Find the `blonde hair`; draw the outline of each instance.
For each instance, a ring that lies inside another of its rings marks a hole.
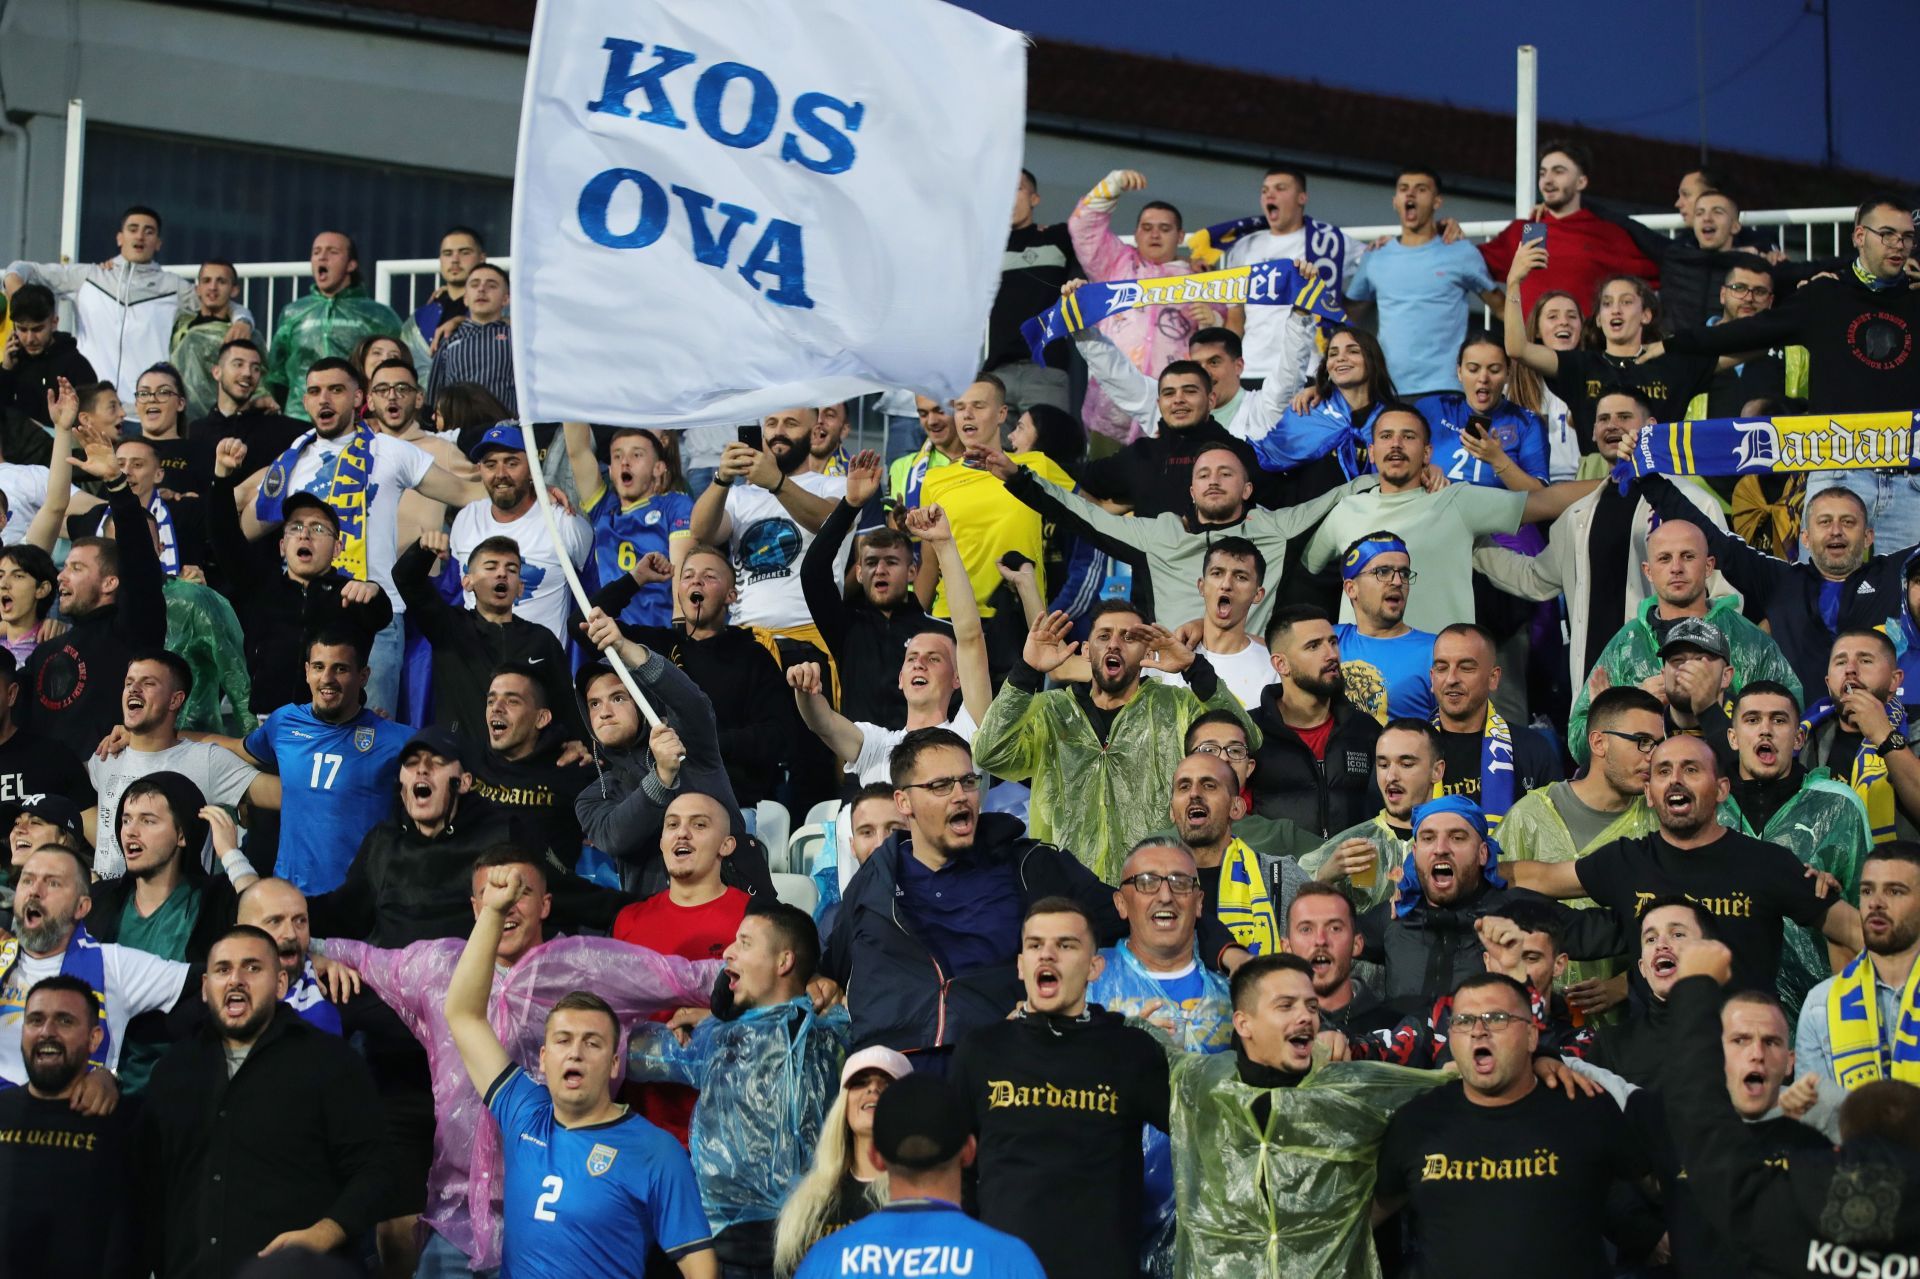
[[[792,1190],[775,1223],[774,1272],[784,1279],[790,1279],[809,1249],[829,1233],[828,1215],[836,1200],[841,1177],[853,1167],[854,1149],[847,1113],[848,1090],[843,1086],[825,1117],[812,1166]],[[878,1208],[886,1204],[888,1176],[883,1172],[866,1186],[865,1194],[872,1207]]]

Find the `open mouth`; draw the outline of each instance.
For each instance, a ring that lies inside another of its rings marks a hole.
[[[1476,386],[1469,393],[1471,400],[1476,407],[1484,408],[1492,404],[1493,396],[1491,388],[1482,386]]]
[[[1434,862],[1428,871],[1429,879],[1436,891],[1450,890],[1457,882],[1456,869],[1450,861],[1443,859]]]
[[[561,1071],[560,1077],[563,1087],[570,1091],[577,1091],[584,1086],[586,1079],[585,1071],[576,1066],[568,1066]]]
[[[1779,753],[1777,749],[1771,742],[1765,741],[1757,742],[1754,749],[1755,760],[1760,764],[1770,766],[1778,761]]]
[[[130,863],[140,860],[144,855],[144,844],[137,837],[123,836],[121,842],[125,858]]]
[[[1041,999],[1049,1000],[1059,993],[1060,977],[1056,968],[1049,964],[1042,964],[1037,967],[1034,977],[1035,990]]]
[[[1477,1046],[1472,1050],[1471,1059],[1473,1071],[1477,1075],[1490,1075],[1495,1070],[1497,1064],[1495,1055],[1490,1046]]]
[[[330,405],[323,405],[314,412],[313,416],[316,426],[332,426],[337,420],[339,415],[337,410]]]
[[[1547,335],[1549,339],[1563,343],[1570,344],[1577,340],[1577,329],[1570,325],[1559,325],[1550,330]]]
[[[1876,936],[1883,936],[1889,934],[1892,930],[1892,925],[1890,917],[1881,912],[1874,911],[1863,914],[1863,928],[1866,933]]]
[[[1654,976],[1663,979],[1671,978],[1677,973],[1678,965],[1677,956],[1669,949],[1663,948],[1656,951],[1650,961],[1649,966]]]
[[[428,782],[414,782],[410,788],[410,793],[413,799],[418,802],[424,802],[430,800],[434,797],[434,787]]]
[[[1221,594],[1216,601],[1213,610],[1215,620],[1222,623],[1230,622],[1233,609],[1231,597],[1225,594]]]
[[[1390,463],[1395,464],[1402,464],[1408,461],[1408,456],[1405,452],[1395,449],[1385,452],[1379,459],[1382,464]]]
[[[1211,817],[1210,809],[1203,801],[1196,799],[1189,802],[1185,812],[1185,819],[1189,826],[1196,827],[1203,826]]]
[[[497,738],[504,736],[510,727],[504,718],[496,717],[488,718],[487,725],[490,737]]]
[[[1301,1062],[1310,1062],[1313,1052],[1315,1035],[1311,1029],[1302,1029],[1287,1034],[1286,1040],[1292,1059]]]
[[[1402,783],[1395,781],[1389,781],[1383,789],[1383,798],[1396,805],[1407,796],[1407,789]]]
[[[1675,785],[1664,791],[1663,800],[1670,815],[1677,817],[1689,815],[1694,811],[1694,796],[1683,787]]]
[[[1307,956],[1307,962],[1313,968],[1317,986],[1319,978],[1333,970],[1334,961],[1329,951],[1324,948],[1317,948]]]
[[[929,686],[930,680],[924,672],[921,672],[910,675],[908,683],[910,688],[924,688]]]
[[[1179,913],[1172,904],[1156,905],[1149,914],[1149,921],[1156,928],[1169,932],[1177,930],[1180,922]]]
[[[1102,659],[1101,669],[1110,679],[1118,679],[1123,675],[1125,667],[1124,660],[1118,652],[1110,650]]]
[[[227,992],[223,998],[221,1006],[224,1013],[228,1018],[236,1020],[243,1018],[250,1013],[252,1006],[251,996],[243,989],[237,988]]]
[[[673,844],[669,850],[670,856],[677,860],[689,859],[694,853],[694,848],[688,840],[680,840]]]
[[[18,922],[25,927],[36,927],[47,917],[46,912],[38,901],[30,901],[18,906],[17,913]]]
[[[37,1061],[52,1062],[62,1061],[66,1058],[65,1048],[55,1039],[43,1039],[35,1047],[33,1053],[33,1059]]]
[[[1393,586],[1386,588],[1381,597],[1383,606],[1399,606],[1404,605],[1406,598],[1406,590],[1402,587]]]
[[[1769,1082],[1765,1074],[1760,1071],[1749,1071],[1740,1078],[1741,1091],[1749,1098],[1757,1100],[1763,1098],[1768,1090]]]
[[[127,714],[134,715],[144,709],[145,705],[144,699],[140,695],[134,694],[126,697],[123,702],[123,708]]]
[[[970,810],[963,809],[949,815],[946,822],[947,832],[957,837],[969,837],[974,833],[976,817]]]

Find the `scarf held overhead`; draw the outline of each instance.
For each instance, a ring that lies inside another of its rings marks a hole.
[[[1903,987],[1898,1008],[1898,1024],[1884,1047],[1877,996],[1877,976],[1869,954],[1861,953],[1834,979],[1827,996],[1828,1026],[1835,1080],[1847,1091],[1889,1077],[1896,1081],[1920,1086],[1920,1002],[1920,963],[1913,966]]]
[[[356,580],[368,580],[366,529],[366,506],[370,488],[373,432],[363,424],[352,430],[334,461],[333,474],[321,496],[337,513],[339,526],[338,549],[333,567],[349,573]],[[276,524],[283,520],[283,504],[291,494],[290,489],[293,472],[303,451],[317,440],[317,430],[303,433],[269,468],[255,499],[255,517],[263,524]]]
[[[1288,305],[1335,322],[1344,320],[1337,280],[1330,283],[1326,274],[1305,278],[1291,262],[1276,261],[1191,275],[1089,283],[1022,324],[1021,331],[1038,363],[1046,346],[1053,341],[1092,326],[1127,310],[1149,306],[1203,303],[1214,305]]]
[[[1702,419],[1649,425],[1610,474],[1620,484],[1647,474],[1722,476],[1798,473],[1832,469],[1913,469],[1920,466],[1920,450],[1915,447],[1920,430],[1920,412],[1896,411],[1825,416]]]

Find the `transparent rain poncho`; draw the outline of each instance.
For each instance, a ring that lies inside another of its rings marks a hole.
[[[1864,803],[1853,789],[1835,780],[1824,767],[1810,770],[1800,791],[1776,812],[1763,831],[1753,830],[1731,798],[1719,808],[1720,824],[1790,850],[1799,861],[1832,874],[1840,882],[1845,901],[1857,903],[1860,873],[1871,841],[1869,821]],[[1797,1022],[1800,1006],[1814,985],[1832,975],[1825,936],[1792,921],[1786,921],[1776,990],[1791,1019]]]
[[[809,1169],[826,1113],[839,1092],[839,1073],[850,1037],[850,1017],[842,1004],[819,1016],[803,995],[787,1003],[749,1009],[730,1022],[713,1016],[699,1023],[684,1046],[660,1023],[643,1024],[632,1029],[627,1057],[630,1079],[683,1083],[700,1089],[690,1131],[690,1153],[707,1219],[715,1233],[744,1222],[774,1219],[793,1186]]]
[[[1369,1221],[1379,1148],[1394,1110],[1449,1078],[1441,1073],[1366,1062],[1327,1063],[1321,1050],[1309,1075],[1295,1087],[1267,1089],[1241,1083],[1234,1054],[1184,1057],[1173,1072],[1172,1130],[1179,1233],[1175,1274],[1182,1279],[1378,1279],[1381,1273],[1372,1245]],[[1273,1101],[1264,1125],[1255,1118],[1253,1103],[1263,1095]]]
[[[167,622],[167,648],[187,662],[193,674],[193,686],[179,717],[180,730],[242,735],[251,732],[259,722],[250,709],[251,681],[245,658],[245,637],[233,608],[220,593],[205,585],[170,577],[163,584]],[[220,709],[223,695],[232,712],[224,717]]]
[[[1224,679],[1204,703],[1189,688],[1144,679],[1135,697],[1117,712],[1104,747],[1072,690],[1062,689],[1030,694],[1009,681],[994,700],[973,738],[974,763],[985,773],[1031,785],[1028,831],[1034,838],[1065,848],[1106,883],[1116,883],[1126,851],[1135,841],[1165,825],[1174,772],[1182,760],[1185,735],[1191,722],[1212,709],[1228,710],[1244,723],[1252,749],[1259,747],[1259,736]]]

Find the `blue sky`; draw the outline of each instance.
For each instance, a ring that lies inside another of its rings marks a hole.
[[[1375,0],[1353,5],[1278,3],[1178,6],[1159,0],[957,0],[963,7],[1036,35],[1480,108],[1512,111],[1514,46],[1530,42],[1540,49],[1542,117],[1693,143],[1699,138],[1694,0],[1617,0],[1597,8],[1536,0],[1528,5],[1480,0]],[[1824,148],[1819,0],[1700,0],[1706,33],[1705,69],[1708,145],[1819,163]],[[1911,0],[1834,4],[1832,23],[1836,162],[1920,182],[1920,139],[1912,42],[1920,10]],[[1368,44],[1364,32],[1404,32],[1404,38]]]

